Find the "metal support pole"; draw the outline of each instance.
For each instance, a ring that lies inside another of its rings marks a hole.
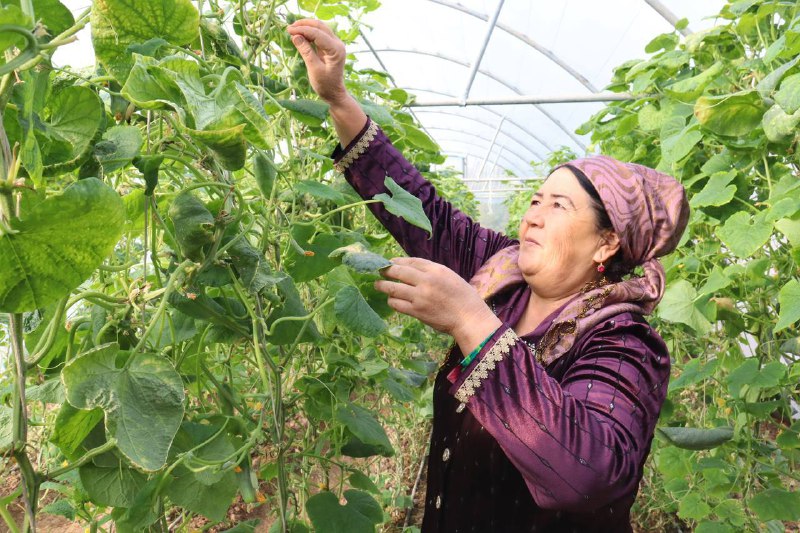
[[[504,0],[498,0],[498,3],[490,21],[487,26],[486,32],[480,48],[471,68],[465,88],[463,93],[462,100],[466,101],[468,97],[478,71],[481,62],[500,14],[500,12],[504,3]]]
[[[677,16],[659,0],[644,0],[649,5],[660,15],[674,27],[676,28],[679,20]],[[688,27],[679,30],[684,36],[688,36],[693,33]]]
[[[475,98],[464,101],[456,99],[446,99],[412,102],[408,107],[455,107],[499,105],[540,104],[575,103],[603,102],[616,101],[626,101],[644,97],[646,95],[636,96],[629,93],[618,93],[606,91],[607,92],[584,94],[544,95],[517,95],[509,97],[485,98]]]
[[[487,162],[495,145],[505,119],[503,116],[499,122],[491,142],[477,174],[479,178],[481,177]]]

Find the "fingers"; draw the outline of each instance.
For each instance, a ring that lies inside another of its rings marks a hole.
[[[428,272],[438,267],[438,263],[433,262],[422,258],[410,257],[400,257],[391,259],[392,264],[405,266],[424,272]]]
[[[424,273],[420,270],[409,265],[397,264],[393,262],[392,266],[386,268],[380,271],[382,276],[388,279],[394,279],[412,286],[417,286],[423,279]]]
[[[322,63],[320,59],[308,40],[301,34],[296,34],[291,37],[292,42],[302,57],[305,62],[309,67],[314,66],[321,65]]]
[[[324,32],[328,33],[330,36],[334,36],[334,32],[328,25],[318,19],[308,18],[297,20],[287,27],[287,29],[306,27],[312,27]]]
[[[378,291],[388,295],[390,300],[394,299],[406,301],[410,304],[413,298],[414,292],[414,287],[403,283],[400,283],[383,280],[375,281],[374,287]]]

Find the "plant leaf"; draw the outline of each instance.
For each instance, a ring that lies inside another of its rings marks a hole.
[[[693,196],[690,202],[692,207],[715,206],[719,206],[724,205],[731,201],[735,194],[737,186],[729,184],[736,178],[736,171],[729,171],[727,172],[718,172],[712,175],[702,190],[697,194]]]
[[[101,408],[105,414],[106,431],[108,438],[116,438],[118,449],[136,466],[146,471],[157,471],[166,464],[167,454],[184,414],[184,392],[182,379],[169,361],[155,354],[141,353],[131,353],[129,366],[120,368],[117,364],[118,344],[108,344],[99,347],[69,362],[61,372],[69,403],[79,409]]]
[[[385,323],[369,305],[358,290],[358,289],[352,286],[346,286],[338,291],[335,296],[334,309],[337,320],[347,328],[357,334],[372,337],[376,336],[384,332],[388,328]]]
[[[749,506],[762,521],[777,520],[789,520],[793,521],[800,520],[800,492],[792,492],[776,488],[770,488],[758,494],[749,500]]]
[[[711,325],[708,320],[697,307],[694,302],[697,297],[697,293],[695,289],[688,281],[681,279],[670,284],[665,291],[663,298],[658,308],[658,315],[662,318],[669,321],[686,324],[701,333],[708,333],[711,329]]]
[[[339,504],[339,500],[333,492],[323,491],[314,495],[307,501],[306,508],[316,533],[374,533],[375,526],[383,521],[383,512],[378,502],[367,493],[351,489],[343,492],[347,503],[343,506]]]
[[[23,312],[45,307],[68,294],[93,273],[110,252],[121,236],[125,218],[124,203],[115,191],[97,179],[92,178],[79,181],[69,186],[62,194],[48,198],[33,207],[22,220],[12,220],[10,226],[15,233],[0,235],[0,309],[4,312]]]
[[[92,41],[98,61],[120,82],[125,82],[133,64],[131,56],[127,49],[130,44],[143,43],[153,38],[161,38],[174,45],[188,44],[199,35],[199,13],[190,0],[96,0],[92,7],[90,24],[92,32]]]
[[[378,194],[373,198],[381,201],[389,212],[404,219],[411,224],[426,231],[432,236],[432,227],[430,221],[424,211],[421,200],[413,196],[395,182],[391,177],[387,175],[384,184],[391,194],[391,196],[385,193]]]
[[[694,113],[701,125],[706,129],[719,135],[728,136],[743,136],[748,134],[759,126],[766,108],[761,96],[754,90],[729,95],[698,98],[694,108]]]
[[[796,279],[792,279],[783,286],[778,294],[778,298],[780,309],[778,322],[772,333],[776,333],[790,326],[800,320],[800,282]]]
[[[375,418],[370,411],[351,402],[347,402],[336,409],[336,419],[347,427],[348,430],[363,443],[377,448],[380,454],[388,457],[394,454],[394,451],[386,433],[381,425]]]
[[[766,221],[762,215],[753,216],[743,211],[739,211],[727,219],[724,225],[717,227],[716,232],[717,237],[727,246],[734,255],[741,258],[748,258],[765,244],[772,234],[772,224]]]

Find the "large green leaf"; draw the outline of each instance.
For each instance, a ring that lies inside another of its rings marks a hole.
[[[175,236],[184,256],[193,259],[199,259],[202,255],[202,248],[212,242],[215,223],[214,217],[206,207],[204,203],[190,192],[186,191],[179,194],[175,197],[169,209],[169,216],[175,228]]]
[[[77,409],[65,401],[59,410],[50,440],[57,446],[66,457],[74,459],[76,451],[95,426],[103,419],[103,413],[101,409],[83,410]]]
[[[796,279],[792,279],[783,286],[780,291],[778,297],[780,309],[778,322],[774,329],[774,334],[792,325],[800,319],[800,282]]]
[[[796,248],[800,248],[800,220],[796,220],[785,218],[776,221],[774,225],[779,231],[785,235],[792,247]]]
[[[287,276],[277,283],[277,287],[283,301],[282,305],[275,309],[270,315],[267,321],[268,326],[272,327],[273,323],[280,318],[289,317],[301,317],[309,314],[296,287],[292,278]],[[281,345],[294,343],[301,331],[303,332],[299,339],[303,342],[313,342],[319,339],[320,335],[315,323],[311,319],[306,326],[302,320],[290,320],[276,325],[272,335],[267,339],[270,344]]]
[[[369,305],[358,290],[358,289],[352,286],[348,286],[341,289],[336,293],[334,307],[335,313],[337,320],[347,328],[357,334],[372,337],[376,336],[384,332],[388,328],[385,323]]]
[[[23,312],[45,307],[68,294],[90,276],[112,250],[122,233],[125,215],[123,202],[115,191],[98,180],[93,178],[79,181],[71,185],[60,195],[50,197],[36,205],[20,220],[12,220],[10,225],[14,233],[0,235],[0,312]]]
[[[702,190],[697,194],[692,197],[690,203],[692,207],[715,206],[719,206],[724,205],[731,201],[736,191],[736,186],[730,184],[736,177],[736,171],[729,171],[727,172],[719,172],[712,175]]]
[[[395,182],[391,177],[387,175],[384,184],[391,194],[391,196],[385,193],[378,194],[373,198],[381,201],[386,209],[391,213],[402,218],[407,222],[432,234],[432,227],[430,221],[424,211],[421,200],[409,193]]]
[[[688,101],[693,99],[700,95],[708,84],[725,69],[726,65],[724,62],[718,61],[704,71],[697,75],[668,85],[664,88],[666,93],[672,97],[679,100]]]
[[[800,73],[786,77],[782,82],[779,89],[775,94],[775,100],[780,107],[788,114],[793,114],[800,109]]]
[[[245,128],[244,123],[243,124],[220,130],[201,130],[187,129],[187,131],[192,138],[208,148],[218,160],[223,168],[227,170],[238,170],[244,167],[246,156],[246,140],[243,133]]]
[[[657,432],[671,444],[681,448],[695,450],[702,450],[714,448],[732,439],[733,435],[733,427],[721,427],[709,429],[678,427],[658,427]]]
[[[383,511],[377,501],[367,493],[351,489],[344,491],[344,496],[347,501],[345,506],[340,505],[338,497],[332,492],[324,491],[314,495],[307,501],[306,509],[316,532],[321,533],[374,533],[375,526],[383,521]]]
[[[730,250],[736,256],[742,258],[748,258],[765,244],[771,235],[773,229],[772,224],[766,221],[764,216],[760,215],[753,216],[743,211],[739,211],[727,219],[725,224],[716,229],[716,235]]]
[[[686,324],[700,333],[708,333],[711,329],[711,324],[695,304],[697,293],[695,289],[688,281],[681,279],[670,284],[665,291],[663,298],[658,307],[658,312],[659,316],[668,321]]]
[[[728,136],[742,136],[748,134],[759,126],[767,108],[757,90],[743,92],[729,95],[698,98],[694,108],[694,113],[701,125],[708,130],[719,135]]]
[[[37,150],[40,154],[44,175],[54,175],[74,169],[90,154],[92,142],[104,121],[104,111],[102,102],[95,92],[84,86],[69,86],[56,92],[48,97],[46,106],[43,110],[37,109],[34,102],[30,119],[35,124],[26,137],[25,142],[31,145],[35,142],[36,147],[28,146],[28,149]]]
[[[387,456],[393,455],[394,451],[386,433],[381,425],[375,418],[370,411],[351,402],[347,403],[338,407],[336,413],[336,419],[347,427],[362,443],[373,446],[379,449],[381,454]]]
[[[69,362],[61,372],[69,403],[79,409],[92,409],[99,406],[104,412],[107,437],[116,439],[119,450],[136,466],[147,471],[159,470],[165,465],[169,449],[183,417],[184,388],[181,378],[169,361],[158,355],[146,353],[132,353],[127,356],[131,358],[124,366],[117,364],[119,353],[117,344],[107,344],[99,347]]]
[[[318,126],[322,124],[327,117],[329,106],[325,103],[317,100],[299,99],[293,100],[278,100],[279,104],[284,108],[290,111],[293,116],[302,122],[314,126]]]
[[[12,5],[14,4],[10,5],[6,5],[0,6],[0,24],[18,26],[26,28],[31,27],[31,20],[22,11],[18,5]],[[5,63],[4,51],[12,46],[21,46],[24,40],[21,35],[9,31],[0,33],[0,60],[0,64]]]
[[[800,55],[792,60],[782,65],[763,78],[757,85],[757,89],[763,97],[769,97],[774,89],[777,87],[784,75],[800,61]]]
[[[778,361],[774,361],[761,367],[759,361],[753,357],[745,361],[730,373],[727,379],[729,390],[731,394],[734,398],[740,398],[742,394],[742,387],[746,385],[752,390],[760,390],[777,386],[785,375],[787,369]]]
[[[101,140],[93,146],[93,154],[100,164],[105,175],[126,166],[138,155],[143,144],[143,139],[139,128],[132,126],[114,126],[104,132]]]
[[[190,0],[94,0],[90,22],[95,53],[100,63],[116,78],[122,82],[127,78],[133,63],[131,55],[126,48],[133,43],[143,43],[153,38],[161,38],[175,45],[184,45],[194,40],[199,35],[199,13]]]
[[[139,107],[145,109],[160,109],[169,108],[175,110],[185,121],[185,113],[186,101],[172,74],[159,66],[157,62],[152,58],[133,53],[134,64],[121,90],[122,96]]]
[[[795,134],[797,125],[800,123],[800,108],[791,114],[786,113],[780,106],[776,104],[771,107],[764,115],[762,121],[762,126],[768,139],[773,142],[779,142]]]
[[[233,470],[206,469],[194,472],[189,467],[201,467],[204,462],[215,462],[220,463],[232,456],[236,451],[224,431],[220,433],[218,426],[185,422],[176,436],[173,451],[177,453],[185,453],[193,449],[191,458],[172,471],[172,479],[166,493],[172,502],[190,511],[201,514],[214,521],[222,521],[237,492],[237,481]],[[193,465],[195,458],[200,460],[201,464]]]
[[[89,463],[79,468],[81,482],[94,504],[125,508],[133,506],[137,493],[144,487],[147,479],[145,475],[135,470],[119,464],[113,467],[99,467]]]
[[[686,157],[692,150],[696,144],[702,140],[703,136],[696,123],[687,127],[681,131],[663,139],[661,146],[663,160],[667,163],[675,163]]]
[[[758,494],[749,500],[749,506],[758,516],[762,521],[779,520],[800,520],[800,492],[794,491],[787,491],[782,489],[770,488]]]
[[[32,0],[32,4],[34,11],[36,17],[44,27],[51,38],[70,28],[75,22],[74,18],[70,10],[58,0]],[[7,0],[2,3],[6,6],[11,6],[20,7],[20,0]],[[0,51],[4,48],[0,45]]]

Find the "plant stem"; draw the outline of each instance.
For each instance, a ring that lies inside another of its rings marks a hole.
[[[26,520],[30,524],[31,530],[35,531],[35,521],[36,499],[39,483],[28,458],[25,450],[27,446],[27,409],[25,397],[25,375],[26,367],[24,353],[22,321],[22,313],[14,313],[9,315],[11,344],[14,361],[14,374],[15,384],[13,396],[12,447],[14,457],[17,461],[22,476],[23,496],[25,507]]]
[[[194,263],[189,259],[185,260],[177,267],[168,280],[165,290],[158,308],[150,320],[150,323],[142,335],[139,341],[132,351],[131,357],[129,357],[125,364],[125,368],[129,367],[134,359],[134,355],[142,349],[146,340],[156,325],[159,319],[165,311],[169,297],[174,290],[180,277],[185,275],[185,268]]]
[[[87,463],[94,457],[102,454],[113,449],[117,443],[116,439],[111,438],[104,444],[86,452],[80,459],[70,464],[52,471],[43,474],[43,478],[49,480],[53,480],[64,474],[81,466]]]

